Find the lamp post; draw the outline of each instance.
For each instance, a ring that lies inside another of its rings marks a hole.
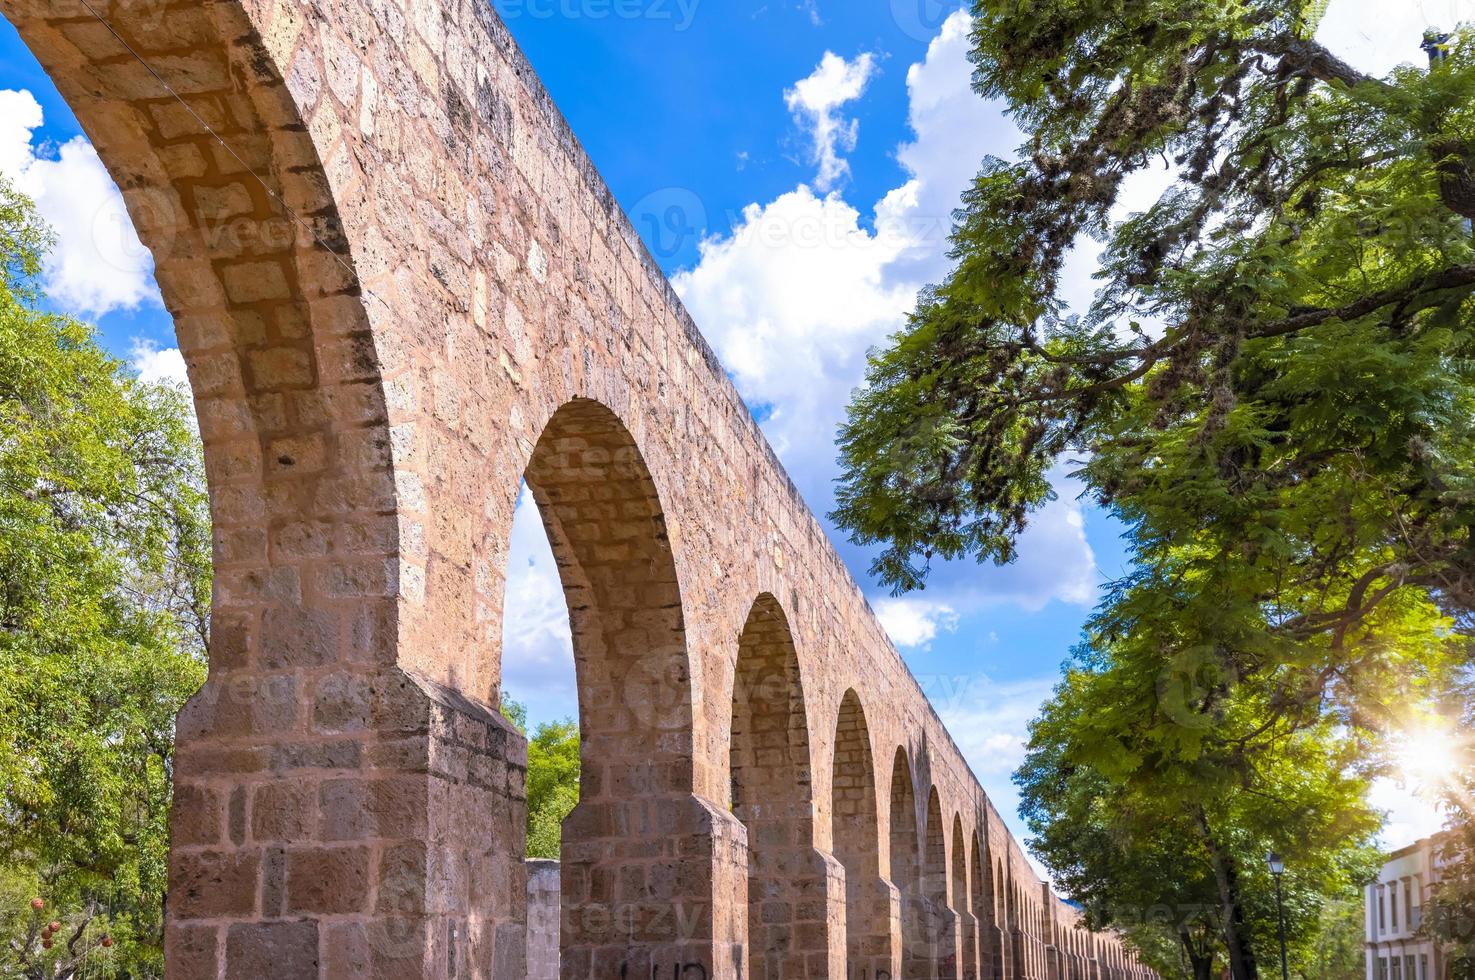
[[[1452,36],[1449,32],[1445,32],[1431,28],[1425,32],[1421,47],[1428,55],[1431,68],[1439,65],[1448,60]]]
[[[1285,919],[1282,889],[1282,878],[1285,868],[1284,862],[1278,854],[1272,852],[1267,855],[1267,864],[1276,884],[1277,907],[1278,913],[1278,927],[1282,980],[1288,980],[1288,968],[1286,942]]]

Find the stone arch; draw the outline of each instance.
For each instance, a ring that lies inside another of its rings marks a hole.
[[[216,542],[211,669],[215,675],[320,668],[347,656],[346,631],[359,631],[357,657],[394,665],[394,598],[399,540],[393,512],[396,495],[379,355],[361,301],[361,286],[316,149],[280,78],[237,3],[188,5],[168,12],[168,30],[161,32],[161,4],[110,4],[107,27],[73,4],[6,0],[0,6],[61,92],[119,188],[140,239],[155,257],[155,274],[187,365],[204,448]],[[186,108],[128,52],[125,42],[146,56],[187,36],[190,53],[172,81]],[[259,719],[264,729],[280,733],[283,718]],[[246,714],[288,710],[257,705],[237,709]],[[214,714],[209,692],[193,711]],[[220,142],[189,111],[207,116]]]
[[[977,919],[971,910],[970,875],[968,852],[961,816],[955,813],[953,824],[951,868],[952,882],[952,907],[959,921],[959,947],[962,955],[956,974],[964,980],[977,980],[978,948]]]
[[[1040,936],[1040,923],[1037,903],[1032,889],[1025,888],[1023,893],[1024,927],[1027,954],[1029,962],[1029,975],[1037,980],[1042,977],[1041,962],[1042,958]]]
[[[431,782],[424,753],[404,742],[404,773],[367,771],[377,745],[424,734],[445,693],[401,671],[403,599],[416,581],[406,566],[383,352],[366,310],[366,292],[315,137],[244,3],[97,3],[106,23],[78,4],[51,0],[2,0],[0,10],[46,70],[120,189],[138,236],[153,255],[157,281],[187,364],[204,451],[215,540],[210,679],[178,720],[166,956],[170,977],[213,977],[224,960],[251,970],[250,950],[273,949],[276,969],[299,976],[342,967],[342,956],[390,964],[417,974],[428,967],[431,934],[443,935],[424,882],[390,875],[388,863],[422,861]],[[520,739],[484,706],[466,706],[464,732],[498,759],[518,757]],[[383,872],[395,880],[380,893],[395,904],[402,930],[368,939],[364,926],[374,918],[363,883]],[[520,899],[504,891],[483,907],[491,921],[517,917]],[[483,810],[498,825],[514,823],[515,804],[488,800]],[[397,825],[379,823],[380,803],[393,798]]]
[[[532,452],[525,476],[548,536],[568,603],[578,688],[581,742],[581,803],[601,805],[606,801],[690,794],[693,785],[692,703],[681,593],[658,492],[633,436],[610,408],[582,397],[565,404],[551,416]]]
[[[1005,884],[1005,904],[1004,913],[1006,925],[1007,953],[1012,977],[1018,980],[1028,980],[1026,954],[1021,915],[1022,915],[1019,886],[1014,877],[1012,861],[1003,871]]]
[[[950,904],[947,828],[943,818],[939,794],[933,786],[929,791],[926,814],[925,835],[923,841],[922,896],[926,908],[930,954],[938,977],[956,980],[959,961],[957,946],[958,933],[956,916]]]
[[[882,973],[894,976],[896,969],[890,926],[894,888],[881,877],[879,827],[875,776],[869,728],[860,698],[852,688],[843,695],[835,729],[831,801],[833,847],[835,856],[844,869],[846,885],[846,977],[873,978]]]
[[[970,837],[970,906],[976,921],[977,939],[977,967],[980,980],[1000,980],[999,965],[997,961],[998,942],[995,930],[997,921],[993,906],[993,878],[990,859],[981,844],[979,832],[975,830]]]
[[[614,412],[595,400],[579,398],[562,405],[549,419],[532,451],[524,476],[548,536],[568,605],[578,691],[581,766],[580,801],[564,823],[561,871],[563,975],[584,977],[601,957],[617,956],[632,969],[663,949],[700,936],[710,923],[680,923],[668,910],[688,899],[690,908],[711,910],[712,808],[695,797],[691,681],[680,585],[659,494],[634,437]]]
[[[933,980],[935,974],[928,935],[928,927],[922,895],[921,841],[917,817],[917,803],[910,764],[904,748],[898,748],[894,760],[891,783],[889,834],[890,876],[900,894],[902,973],[904,980]]]
[[[829,937],[826,863],[814,846],[814,804],[806,710],[798,658],[786,615],[775,597],[765,593],[754,603],[740,637],[733,690],[730,744],[730,776],[732,811],[748,832],[748,971],[755,980],[827,976]]]

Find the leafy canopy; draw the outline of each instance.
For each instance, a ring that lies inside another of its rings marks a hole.
[[[978,93],[1003,102],[1028,138],[1015,161],[987,160],[956,218],[953,274],[925,294],[905,328],[874,356],[839,439],[843,468],[835,518],[861,544],[882,546],[872,571],[899,591],[924,587],[933,559],[1010,562],[1032,513],[1050,499],[1052,470],[1070,459],[1089,496],[1125,525],[1132,568],[1107,589],[1065,683],[1036,727],[1019,781],[1045,861],[1101,921],[1148,898],[1191,903],[1198,887],[1211,890],[1216,912],[1202,920],[1237,980],[1253,977],[1275,934],[1263,915],[1263,851],[1277,845],[1304,856],[1286,884],[1330,895],[1354,883],[1375,818],[1362,799],[1380,734],[1403,725],[1463,659],[1475,590],[1475,305],[1475,39],[1455,36],[1436,63],[1370,79],[1314,40],[1324,4],[1261,0],[976,0],[973,52]],[[1097,293],[1087,309],[1069,309],[1061,290],[1066,260],[1088,238],[1103,246]],[[1167,187],[1144,213],[1122,214],[1123,190],[1158,179]],[[1290,910],[1293,935],[1321,917],[1310,900]],[[1184,955],[1215,956],[1190,929]]]
[[[100,349],[86,325],[42,309],[37,277],[50,238],[29,202],[0,179],[0,816],[0,973],[31,978],[63,976],[85,960],[89,976],[160,976],[174,715],[203,680],[210,590],[210,531],[199,444],[186,398],[175,390],[143,384]],[[39,922],[62,922],[52,951],[42,949]],[[46,902],[44,911],[32,912],[32,897]]]
[[[1021,810],[1033,835],[1031,847],[1052,872],[1054,883],[1081,905],[1092,925],[1119,928],[1162,974],[1207,978],[1234,961],[1229,942],[1241,942],[1250,964],[1278,956],[1275,888],[1263,858],[1269,850],[1294,855],[1284,882],[1291,956],[1307,968],[1317,963],[1327,941],[1321,931],[1339,897],[1354,893],[1377,866],[1372,839],[1382,821],[1366,802],[1368,764],[1360,759],[1360,745],[1331,720],[1267,724],[1267,715],[1247,691],[1235,691],[1217,733],[1249,736],[1223,742],[1190,760],[1164,749],[1161,718],[1140,708],[1138,691],[1159,686],[1157,678],[1140,676],[1143,662],[1126,656],[1108,666],[1075,664],[1032,726],[1028,754],[1016,777],[1021,787]]]
[[[576,721],[540,723],[528,741],[527,804],[527,857],[555,859],[560,858],[563,821],[579,802],[580,784],[580,734]],[[520,732],[527,734],[527,706],[504,696],[503,712]]]
[[[1388,81],[1365,78],[1309,39],[1309,12],[1278,0],[980,0],[974,35],[978,91],[1004,101],[1029,138],[1017,162],[990,160],[965,198],[954,237],[955,272],[927,295],[890,347],[875,354],[841,437],[843,476],[836,519],[862,543],[885,545],[873,571],[901,591],[923,586],[931,558],[1010,561],[1028,516],[1050,497],[1049,473],[1063,455],[1088,454],[1082,472],[1094,497],[1136,519],[1136,502],[1181,493],[1177,517],[1211,514],[1213,538],[1242,540],[1267,567],[1312,552],[1344,586],[1322,612],[1359,611],[1386,577],[1351,594],[1362,575],[1382,567],[1464,606],[1469,594],[1470,395],[1469,298],[1475,275],[1471,241],[1475,50],[1462,40],[1435,72],[1405,68]],[[1089,310],[1069,311],[1059,296],[1063,263],[1083,234],[1105,243],[1099,294]],[[1125,180],[1169,161],[1174,183],[1147,212],[1112,222]]]

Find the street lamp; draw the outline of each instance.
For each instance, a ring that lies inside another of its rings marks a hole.
[[[1431,68],[1448,61],[1452,37],[1450,33],[1431,28],[1425,32],[1421,47],[1428,55]]]
[[[1282,973],[1282,980],[1288,980],[1285,921],[1282,890],[1282,878],[1285,868],[1284,860],[1275,852],[1270,852],[1267,856],[1267,864],[1276,884],[1280,954]]]

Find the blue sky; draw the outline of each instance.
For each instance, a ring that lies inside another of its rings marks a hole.
[[[498,0],[495,4],[654,254],[667,270],[816,514],[831,508],[835,426],[864,367],[864,352],[898,328],[920,287],[946,273],[946,232],[959,194],[986,154],[1009,156],[1020,140],[1009,121],[968,89],[967,17],[937,0]],[[1124,566],[1118,526],[1081,502],[1062,468],[1059,500],[1036,517],[1017,565],[1003,570],[966,564],[939,569],[927,593],[893,600],[866,577],[867,554],[831,535],[1000,809],[1012,816],[1016,798],[1008,776],[1020,759],[1027,721],[1046,696],[1101,587]],[[6,24],[0,20],[0,168],[36,199],[60,239],[46,282],[55,305],[98,322],[103,343],[152,379],[182,374],[170,323],[153,286],[147,253],[138,246],[111,183],[49,82]],[[515,529],[504,658],[506,685],[538,721],[575,713],[566,619],[551,557],[531,509],[523,508]],[[1334,0],[1323,38],[1369,71],[1418,57],[1417,40],[1425,25],[1471,15],[1469,0]],[[1396,787],[1382,786],[1379,802],[1398,811],[1386,837],[1396,845],[1433,828],[1432,818]],[[1074,260],[1067,293],[1078,302],[1090,299],[1094,251],[1087,245]],[[1149,201],[1158,189],[1150,177],[1132,190],[1126,207]]]

